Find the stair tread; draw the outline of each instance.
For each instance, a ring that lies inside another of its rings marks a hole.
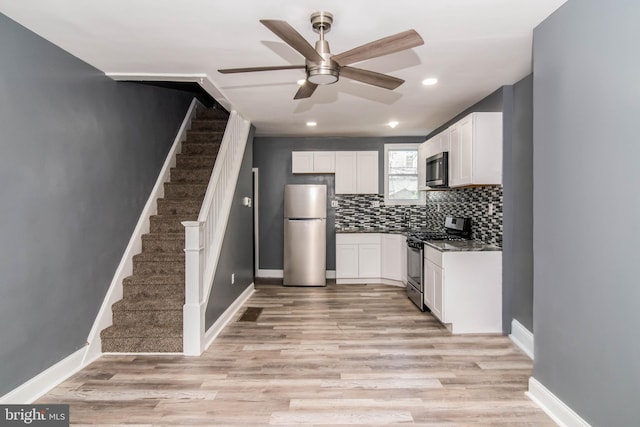
[[[143,311],[147,312],[154,311],[166,311],[183,310],[184,300],[175,298],[142,297],[138,298],[132,297],[134,298],[128,298],[122,299],[113,304],[112,311],[116,312],[119,311]]]
[[[185,258],[184,252],[143,252],[133,256],[134,262],[139,261],[168,262],[184,262]]]
[[[184,286],[185,280],[184,275],[168,275],[146,274],[136,274],[124,278],[123,283],[125,286],[130,285],[138,285],[161,286],[168,286],[177,285]]]
[[[112,325],[101,331],[101,339],[118,338],[181,338],[183,330],[182,325],[169,325],[161,327],[148,325],[130,326],[123,327],[116,325]]]
[[[146,239],[171,240],[184,240],[186,234],[182,233],[172,232],[167,232],[165,233],[147,233],[142,236],[142,239]]]

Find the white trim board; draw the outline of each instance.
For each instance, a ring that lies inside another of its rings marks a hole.
[[[102,354],[100,332],[112,324],[112,305],[123,297],[123,287],[122,282],[124,278],[132,274],[133,268],[133,256],[141,252],[142,248],[142,235],[149,232],[150,224],[150,216],[157,213],[157,207],[156,200],[164,196],[164,183],[170,181],[170,169],[176,165],[176,154],[181,151],[182,142],[186,140],[187,132],[191,125],[191,120],[195,115],[198,102],[194,97],[192,101],[165,161],[154,186],[140,215],[138,221],[115,273],[94,323],[87,339],[89,345],[84,359],[94,360]]]
[[[86,345],[65,358],[24,383],[0,398],[0,404],[30,404],[85,367],[99,357],[99,355],[92,360],[87,359],[88,347]]]
[[[556,423],[562,427],[590,427],[590,425],[568,406],[556,396],[541,383],[532,377],[529,380],[529,391],[525,393],[528,397],[542,409]]]
[[[236,299],[220,316],[209,329],[205,332],[205,345],[203,351],[206,351],[226,326],[234,317],[244,304],[253,294],[255,292],[254,283],[251,283]]]
[[[283,278],[283,270],[279,269],[258,269],[257,272],[256,277],[261,278]],[[326,279],[335,279],[336,275],[335,270],[326,270]]]
[[[509,337],[528,357],[534,360],[534,334],[531,332],[515,319],[512,319],[511,330],[512,331]]]

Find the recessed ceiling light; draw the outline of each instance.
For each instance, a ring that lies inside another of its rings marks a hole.
[[[309,121],[305,124],[309,127],[313,127],[317,125],[317,122],[313,121]]]
[[[428,78],[422,81],[422,83],[423,85],[428,86],[436,84],[438,81],[438,79],[436,78]]]
[[[301,79],[297,81],[297,84],[301,86],[304,84],[305,84],[306,80],[305,79]]]
[[[399,122],[397,121],[390,121],[388,124],[389,127],[394,128],[397,126],[398,126]]]

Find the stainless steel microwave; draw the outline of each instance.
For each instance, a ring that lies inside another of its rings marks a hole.
[[[448,152],[441,152],[426,159],[426,186],[431,187],[448,187]]]

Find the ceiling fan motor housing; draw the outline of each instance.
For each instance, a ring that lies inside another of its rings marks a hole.
[[[312,83],[320,85],[325,85],[335,83],[339,78],[339,65],[331,59],[331,55],[328,43],[326,40],[321,39],[316,42],[315,47],[316,51],[322,56],[323,61],[319,63],[306,60],[307,76],[307,80]]]

